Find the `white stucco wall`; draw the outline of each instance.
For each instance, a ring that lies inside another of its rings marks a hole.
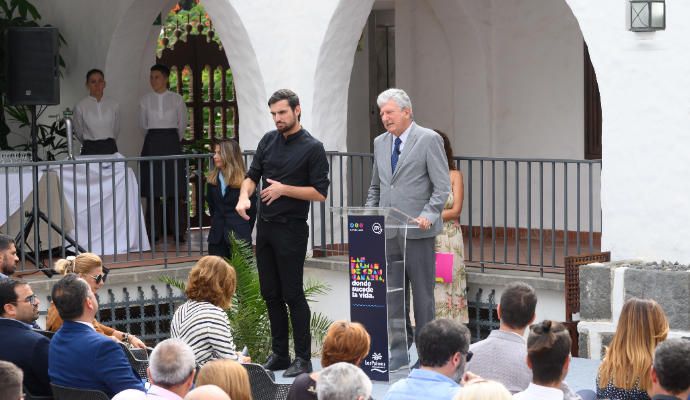
[[[414,1],[407,0],[395,2],[396,48],[396,84],[411,95],[416,120],[424,126],[438,128],[450,134],[456,155],[494,157],[582,159],[584,151],[583,39],[575,18],[565,2],[536,0],[528,1],[505,0],[488,2],[435,0]],[[567,221],[566,226],[563,166],[556,167],[555,210],[551,206],[553,188],[550,163],[544,165],[543,187],[539,185],[539,164],[532,165],[532,181],[528,186],[526,165],[522,163],[519,181],[520,227],[527,227],[528,187],[531,187],[531,227],[551,229],[554,220],[556,229],[577,230],[577,172],[574,164],[568,166]],[[515,226],[515,164],[509,163],[506,176],[500,163],[496,167],[496,224],[503,227],[503,181],[507,180],[507,226]],[[462,166],[466,180],[472,179],[473,193],[472,224],[477,225],[480,220],[480,164],[474,163],[471,178],[467,163]],[[580,229],[589,229],[588,169],[584,166],[581,170]],[[492,224],[490,164],[486,162],[484,173],[484,225]],[[600,231],[599,192],[599,168],[595,166],[593,177],[593,230]],[[354,69],[350,92],[363,91],[368,83],[361,70]],[[358,123],[351,118],[348,134],[355,137],[349,143],[368,140]],[[350,115],[365,115],[369,102],[351,104]],[[466,199],[462,222],[469,225],[469,199]],[[540,216],[539,193],[543,193],[543,220]]]
[[[602,175],[603,248],[612,250],[614,258],[638,257],[690,261],[690,249],[685,243],[690,230],[688,166],[684,152],[688,145],[688,96],[684,89],[690,79],[688,71],[690,3],[668,0],[667,30],[647,35],[626,31],[625,0],[602,0],[595,6],[589,0],[490,0],[396,0],[397,84],[411,93],[418,122],[454,132],[456,152],[464,155],[582,157],[581,36],[587,41],[599,81],[603,108],[603,147],[605,164]],[[266,98],[278,87],[291,87],[299,93],[304,104],[305,126],[326,143],[329,150],[344,150],[348,103],[347,94],[354,49],[372,2],[293,0],[283,3],[279,12],[270,12],[271,1],[205,0],[223,42],[236,40],[238,61],[231,61],[240,94],[240,115],[243,146],[251,149],[264,131],[272,127],[265,105]],[[128,107],[133,107],[141,93],[117,86],[132,85],[143,91],[152,19],[168,4],[164,0],[72,1],[53,2],[37,0],[45,22],[58,26],[69,44],[63,52],[68,66],[63,79],[60,110],[84,96],[83,75],[90,67],[106,65],[107,91]],[[139,152],[131,139],[138,133],[130,126],[120,141],[130,155]],[[133,52],[111,52],[121,40],[133,45]],[[344,64],[333,73],[323,70],[339,62]],[[333,51],[328,44],[345,46]],[[131,6],[147,12],[132,13]],[[116,65],[126,65],[120,73]]]
[[[690,87],[690,41],[690,26],[687,22],[690,15],[690,3],[671,0],[667,2],[667,30],[654,33],[634,33],[626,30],[625,1],[599,1],[595,8],[586,0],[567,0],[578,21],[588,45],[600,86],[603,116],[603,158],[605,163],[602,175],[602,214],[604,225],[602,248],[611,250],[613,260],[637,257],[656,260],[663,259],[690,263],[690,247],[687,239],[690,235],[690,209],[688,199],[690,195],[690,165],[687,161],[687,150],[690,146],[688,131],[690,124],[690,96],[685,88]]]

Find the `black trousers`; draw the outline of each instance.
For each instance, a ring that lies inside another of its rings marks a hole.
[[[294,340],[295,356],[309,361],[311,357],[310,310],[303,290],[303,271],[309,232],[308,224],[303,220],[289,220],[285,222],[269,222],[259,217],[257,225],[256,253],[261,292],[262,296],[266,302],[271,325],[272,345],[272,352],[286,358],[289,354],[289,319],[292,325]],[[288,307],[290,312],[288,317]]]
[[[212,255],[222,257],[228,259],[231,257],[231,248],[230,244],[221,242],[217,244],[208,243],[208,251],[209,255]]]
[[[171,197],[163,198],[146,196],[147,204],[145,215],[145,222],[147,229],[149,240],[153,242],[155,233],[155,240],[162,240],[163,235],[175,235],[177,232],[177,237],[180,242],[186,242],[187,222],[188,212],[186,198],[182,197],[177,198]],[[176,233],[175,218],[177,216],[177,231]],[[165,227],[167,232],[163,232],[164,224],[165,219]],[[165,201],[165,216],[163,204]],[[177,202],[177,211],[175,208]]]

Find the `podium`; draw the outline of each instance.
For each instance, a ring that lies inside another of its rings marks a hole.
[[[406,327],[405,268],[405,248],[408,229],[419,229],[413,218],[394,208],[362,207],[339,207],[330,209],[337,216],[347,218],[348,244],[348,260],[350,283],[350,315],[352,321],[362,323],[371,336],[370,352],[362,362],[361,369],[374,381],[394,382],[409,375],[408,345]]]

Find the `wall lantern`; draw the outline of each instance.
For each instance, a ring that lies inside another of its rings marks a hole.
[[[665,5],[665,0],[630,0],[630,30],[634,32],[650,32],[660,30],[664,30],[666,26]]]

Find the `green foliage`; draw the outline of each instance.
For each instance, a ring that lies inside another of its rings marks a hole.
[[[49,161],[54,161],[59,156],[68,154],[67,146],[66,127],[62,119],[56,119],[50,124],[44,124],[39,122],[37,125],[37,141],[39,149],[42,149],[44,157],[38,157]],[[17,106],[5,106],[5,111],[9,118],[18,123],[19,128],[30,128],[30,117],[27,107]],[[30,138],[26,138],[28,142],[14,146],[14,150],[31,150],[31,144]]]
[[[247,346],[252,359],[257,362],[263,362],[271,352],[271,345],[270,324],[267,311],[266,304],[261,295],[258,273],[255,258],[250,244],[237,239],[231,234],[232,253],[229,262],[235,269],[237,276],[237,287],[232,306],[227,312],[235,343],[238,347]],[[333,322],[323,314],[312,312],[310,329],[312,337],[317,345],[316,353],[320,352],[320,348],[328,328]],[[305,295],[309,303],[315,303],[315,296],[328,294],[331,290],[328,285],[313,279],[308,279],[304,284]],[[161,281],[184,291],[185,282],[164,276]],[[292,329],[289,334],[292,338]]]
[[[167,38],[169,44],[173,44],[177,39],[175,35],[175,30],[179,29],[181,32],[180,40],[185,40],[187,33],[184,26],[189,23],[193,26],[193,34],[198,33],[197,26],[201,23],[202,29],[201,33],[204,34],[211,29],[211,21],[202,4],[198,1],[193,1],[181,0],[165,18],[161,32],[159,36],[157,51],[160,53],[165,45],[163,39]],[[216,36],[212,39],[219,45],[222,43]]]

